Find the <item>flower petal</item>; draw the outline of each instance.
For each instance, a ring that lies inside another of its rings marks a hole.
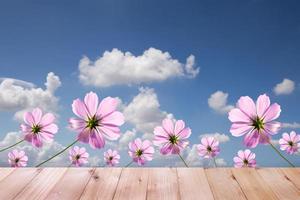
[[[168,134],[173,134],[174,129],[174,125],[172,120],[168,118],[164,119],[162,123],[163,127]]]
[[[254,101],[248,96],[244,96],[240,97],[240,98],[237,103],[237,107],[242,111],[249,117],[253,119],[254,118],[255,118],[257,114],[256,113],[256,107]]]
[[[266,112],[270,105],[270,98],[265,94],[261,95],[260,95],[257,100],[256,105],[257,110],[257,114],[260,118],[264,116],[265,112]]]
[[[243,112],[239,109],[237,108],[235,108],[231,110],[228,115],[228,119],[232,122],[235,123],[240,122],[247,123],[251,124],[252,122],[252,120]]]
[[[265,113],[264,117],[262,118],[264,118],[264,122],[268,122],[272,121],[276,119],[280,116],[281,110],[280,105],[276,103],[274,103],[274,105],[273,103]]]
[[[108,124],[118,126],[122,126],[120,125],[124,124],[124,115],[120,112],[117,111],[113,112],[105,116],[105,117],[101,119],[101,123],[104,124]]]
[[[99,117],[103,117],[113,112],[117,109],[118,104],[118,100],[115,98],[109,97],[104,98],[101,102],[98,108],[97,114],[101,116]]]
[[[96,93],[92,92],[89,92],[91,93],[86,94],[84,100],[85,106],[86,104],[87,109],[91,116],[94,116],[96,114],[98,107],[98,97]]]
[[[257,130],[254,130],[252,131],[247,134],[246,135],[244,139],[244,143],[247,147],[251,147],[252,148],[256,147],[259,142],[259,134]]]
[[[174,134],[177,135],[178,134],[184,129],[185,125],[184,121],[183,120],[180,120],[176,121],[175,125]]]
[[[72,109],[73,113],[79,117],[80,118],[86,120],[89,118],[87,117],[92,117],[88,112],[86,106],[80,99],[77,99],[73,101],[72,105]]]

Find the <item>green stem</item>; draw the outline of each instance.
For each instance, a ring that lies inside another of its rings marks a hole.
[[[126,168],[130,166],[133,162],[133,161],[129,162],[125,167]]]
[[[268,144],[269,143],[271,147],[275,150],[277,154],[287,162],[290,166],[295,167],[295,165],[291,163],[288,159],[283,156],[279,150],[277,150],[277,149],[269,140]]]
[[[214,156],[213,160],[215,168],[217,168],[217,165],[215,157]]]
[[[78,139],[76,140],[72,143],[66,147],[62,150],[57,153],[48,159],[44,161],[37,165],[35,166],[38,167],[39,167],[45,163],[51,160],[57,156],[61,154],[76,143],[78,142]]]
[[[2,152],[11,148],[25,141],[24,139],[22,140],[21,140],[18,142],[5,148],[0,150],[0,152]]]
[[[178,154],[181,160],[182,160],[186,167],[188,167],[187,163],[185,161],[180,154]]]

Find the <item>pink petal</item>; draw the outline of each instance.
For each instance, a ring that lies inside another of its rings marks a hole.
[[[258,134],[257,130],[253,130],[255,131],[250,132],[247,134],[246,135],[244,139],[244,143],[247,147],[251,147],[252,148],[256,147],[259,142],[259,132]]]
[[[56,134],[58,132],[58,128],[56,124],[50,124],[42,128],[42,131],[47,132],[54,134]]]
[[[24,115],[24,122],[29,125],[31,126],[35,125],[35,120],[32,114],[33,113],[27,112],[25,112]]]
[[[107,124],[111,125],[120,126],[123,124],[124,124],[124,115],[120,112],[116,111],[109,114],[105,116],[105,117],[101,119],[101,123],[103,124]]]
[[[272,121],[273,122],[269,122],[264,125],[264,128],[267,133],[273,135],[278,133],[281,127],[281,123],[280,122]]]
[[[103,117],[113,112],[117,109],[118,104],[118,100],[115,98],[109,97],[107,97],[103,99],[100,103],[97,113],[99,115],[102,117]]]
[[[98,106],[98,98],[97,94],[96,94],[92,92],[91,92],[87,94],[86,93],[84,100],[85,106],[86,104],[87,109],[91,116],[94,116],[96,114]]]
[[[170,153],[172,150],[172,145],[170,143],[166,143],[165,146],[164,144],[160,150],[161,154],[165,155]]]
[[[91,147],[95,149],[96,148],[98,148],[99,149],[104,147],[105,143],[105,141],[102,135],[103,134],[100,134],[93,130],[90,136],[90,138],[89,143]]]
[[[69,119],[70,128],[75,130],[76,131],[81,132],[84,128],[85,130],[85,128],[87,124],[85,121],[86,120],[80,119],[70,118],[72,119]]]
[[[269,143],[270,139],[270,137],[267,133],[263,132],[261,132],[259,136],[259,143],[264,144],[265,144]]]
[[[42,116],[42,112],[40,108],[35,108],[34,110],[33,108],[32,115],[34,119],[35,124],[39,124],[41,120]]]
[[[245,155],[244,151],[240,150],[239,152],[238,150],[238,156],[242,161],[246,158]]]
[[[174,134],[177,135],[179,133],[184,129],[185,125],[184,121],[183,120],[180,120],[176,121],[175,125]]]
[[[91,132],[89,129],[83,129],[78,135],[77,137],[79,141],[83,142],[84,143],[88,143],[90,138]]]
[[[253,119],[256,115],[256,107],[254,101],[248,96],[243,96],[242,98],[241,96],[237,103],[237,107],[242,111],[249,117]]]
[[[265,122],[269,122],[274,120],[278,118],[280,115],[281,110],[280,105],[277,104],[277,103],[273,103],[275,104],[272,104],[266,112],[265,111],[264,120]]]
[[[238,122],[242,122],[251,124],[252,122],[252,120],[248,117],[250,116],[248,116],[239,109],[237,108],[233,108],[235,109],[232,109],[229,113],[228,119],[232,122],[234,123]]]
[[[101,127],[97,128],[99,131],[100,132],[108,139],[111,140],[117,140],[120,136],[120,132],[119,128],[115,127],[103,126],[99,126]]]
[[[270,98],[265,94],[261,95],[260,95],[257,100],[256,104],[257,110],[257,114],[260,118],[264,116],[265,112],[266,112],[270,105]]]
[[[233,123],[230,129],[231,134],[236,137],[242,136],[243,135],[247,133],[252,129],[254,128],[246,123]]]
[[[180,132],[178,136],[179,136],[180,139],[186,139],[190,137],[191,133],[191,129],[190,128],[186,128],[184,129]]]
[[[86,106],[80,99],[77,99],[73,101],[72,108],[73,113],[79,117],[80,118],[86,120],[89,118],[87,117],[92,117],[88,112]]]
[[[40,123],[42,126],[46,126],[53,123],[55,119],[55,116],[51,113],[46,113],[42,118]]]
[[[173,134],[174,129],[174,125],[172,120],[168,118],[164,119],[162,123],[163,127],[168,134]]]

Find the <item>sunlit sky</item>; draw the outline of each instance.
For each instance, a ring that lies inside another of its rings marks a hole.
[[[183,154],[192,166],[208,166],[210,162],[201,160],[196,153],[194,144],[199,143],[199,137],[204,134],[217,134],[221,141],[221,153],[218,157],[220,165],[232,166],[232,159],[238,150],[245,149],[242,143],[242,137],[236,138],[229,133],[230,125],[227,113],[235,104],[240,96],[248,95],[255,100],[260,94],[267,93],[273,102],[281,104],[282,111],[279,121],[284,123],[284,127],[273,139],[278,140],[283,132],[300,131],[299,103],[300,97],[300,24],[299,1],[259,0],[233,0],[225,1],[207,0],[201,1],[197,0],[185,1],[174,0],[158,1],[125,0],[90,1],[12,1],[1,2],[0,11],[0,128],[1,146],[15,142],[20,135],[19,127],[23,112],[38,106],[46,111],[55,113],[58,117],[59,132],[55,137],[55,142],[43,149],[36,150],[26,144],[17,148],[27,150],[31,164],[44,159],[71,142],[76,138],[76,133],[68,129],[68,119],[74,116],[71,109],[72,100],[83,97],[89,91],[95,91],[101,99],[107,96],[120,97],[120,110],[125,112],[126,122],[122,127],[121,141],[109,142],[103,150],[93,150],[88,145],[78,144],[86,147],[92,157],[91,164],[99,166],[103,165],[103,151],[108,148],[120,149],[122,166],[130,161],[127,151],[127,142],[137,137],[151,138],[153,128],[166,116],[184,120],[191,129],[190,146]],[[288,166],[269,147],[261,145],[252,151],[256,153],[258,166]],[[147,166],[181,166],[180,160],[175,156],[164,157],[158,156]],[[1,153],[0,165],[7,166],[7,153]],[[299,155],[286,156],[296,164],[300,165]],[[67,158],[62,158],[52,165],[69,164]]]

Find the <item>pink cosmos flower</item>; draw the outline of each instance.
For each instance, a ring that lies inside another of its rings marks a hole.
[[[229,120],[233,123],[230,130],[233,136],[239,137],[245,134],[244,143],[247,146],[252,148],[256,147],[260,143],[265,144],[269,142],[270,136],[276,134],[279,130],[281,125],[279,122],[273,121],[279,117],[281,110],[280,106],[276,103],[271,105],[269,97],[265,94],[259,96],[255,104],[253,100],[249,96],[244,96],[239,99],[237,103],[237,108],[232,109],[229,113]]]
[[[133,160],[135,162],[140,166],[145,164],[147,162],[145,161],[150,161],[153,159],[154,149],[151,142],[148,140],[146,140],[142,141],[139,137],[132,142],[129,143],[129,152],[128,152],[130,156]]]
[[[104,160],[108,166],[112,167],[119,163],[120,155],[119,156],[118,151],[110,149],[109,149],[105,152],[104,153]]]
[[[239,150],[241,151],[238,151],[238,156],[234,157],[234,159],[233,159],[235,163],[234,166],[237,168],[248,167],[252,168],[256,167],[256,162],[255,157],[256,157],[255,153],[252,152],[248,149],[244,150],[246,151]]]
[[[27,166],[28,157],[26,155],[24,151],[13,150],[13,151],[8,153],[8,161],[12,168],[13,167],[23,167]]]
[[[57,133],[58,129],[57,125],[53,123],[55,119],[54,115],[50,113],[46,113],[44,116],[41,110],[42,109],[36,108],[31,112],[26,112],[24,115],[24,120],[25,124],[21,124],[21,129],[24,135],[24,139],[29,142],[31,142],[33,146],[40,147],[44,146],[43,145],[43,141],[47,142],[51,142],[52,141],[55,134]]]
[[[289,133],[291,134],[285,133],[283,133],[282,137],[279,141],[280,147],[281,150],[285,151],[289,154],[293,154],[297,152],[299,152],[298,151],[300,147],[300,135],[298,135],[293,131]]]
[[[87,150],[83,147],[81,148],[77,146],[74,146],[73,148],[69,150],[69,158],[72,163],[72,165],[77,166],[75,167],[79,167],[83,165],[84,164],[88,163],[88,159],[89,155],[86,151]]]
[[[201,157],[208,158],[212,158],[219,154],[220,153],[219,142],[213,137],[203,137],[201,140],[201,144],[199,144],[197,145],[198,153]]]
[[[78,119],[73,118],[69,119],[70,127],[79,133],[78,140],[84,143],[89,143],[92,148],[103,148],[105,144],[104,136],[107,139],[114,140],[118,139],[120,135],[120,131],[119,127],[124,123],[124,117],[122,113],[117,111],[118,99],[109,97],[105,98],[98,105],[98,97],[95,93],[91,92],[85,95],[84,102],[79,99],[74,100],[72,105],[73,113],[79,117]]]
[[[179,154],[181,150],[183,150],[189,143],[187,140],[191,134],[191,129],[189,128],[185,128],[185,124],[183,120],[179,120],[175,122],[175,126],[171,119],[165,118],[162,122],[162,126],[158,126],[154,129],[154,133],[155,137],[154,140],[154,144],[158,146],[161,146],[160,152],[164,155],[171,154]]]

